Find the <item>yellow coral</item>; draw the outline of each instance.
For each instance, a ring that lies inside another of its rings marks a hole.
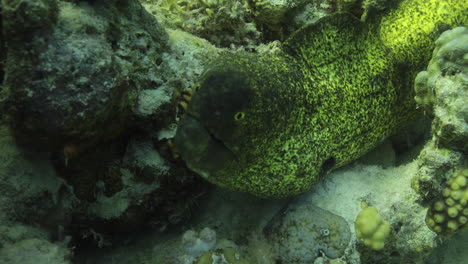
[[[434,202],[428,211],[426,218],[426,223],[430,229],[437,233],[440,233],[444,235],[449,235],[459,231],[467,227],[468,211],[468,169],[464,168],[456,171],[450,179],[446,182],[446,186],[442,191],[440,199]]]
[[[385,240],[388,236],[390,232],[390,226],[388,222],[383,220],[375,207],[369,206],[365,204],[362,210],[358,215],[355,222],[355,228],[357,237],[367,246],[375,250],[379,250],[383,248],[385,244]]]

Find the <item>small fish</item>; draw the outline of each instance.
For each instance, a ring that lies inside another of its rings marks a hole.
[[[456,0],[403,0],[382,16],[369,17],[365,23],[346,13],[338,13],[298,30],[284,43],[282,51],[273,56],[241,52],[224,55],[213,61],[201,78],[200,88],[193,96],[185,117],[180,121],[175,138],[175,143],[188,167],[213,183],[223,187],[253,194],[260,197],[275,198],[295,195],[305,191],[331,171],[355,160],[376,146],[381,139],[387,137],[419,115],[414,102],[413,81],[417,73],[425,68],[431,56],[435,40],[442,31],[468,23],[468,2]]]

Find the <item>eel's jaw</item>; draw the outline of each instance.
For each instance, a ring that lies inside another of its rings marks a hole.
[[[200,121],[190,115],[188,115],[179,122],[177,131],[174,140],[175,140],[175,144],[182,158],[190,169],[197,173],[204,178],[208,178],[224,167],[231,161],[235,160],[234,154],[220,141],[213,137]]]

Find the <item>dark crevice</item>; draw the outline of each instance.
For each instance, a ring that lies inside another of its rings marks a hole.
[[[320,173],[320,177],[322,177],[324,176],[335,166],[336,162],[335,158],[333,157],[331,157],[327,159],[322,163]]]

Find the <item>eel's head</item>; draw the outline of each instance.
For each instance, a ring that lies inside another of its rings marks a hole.
[[[185,117],[180,121],[175,138],[175,143],[182,157],[186,162],[189,168],[204,177],[208,177],[239,159],[248,144],[248,138],[244,133],[245,120],[249,118],[249,105],[253,94],[248,78],[244,73],[232,71],[213,71],[205,74],[198,91],[194,93]]]
[[[225,55],[214,62],[201,77],[199,89],[194,92],[185,117],[180,120],[175,138],[175,144],[182,158],[189,168],[209,181],[222,187],[250,193],[264,197],[275,197],[298,193],[302,188],[304,179],[296,181],[292,175],[301,174],[303,164],[295,164],[302,150],[294,139],[300,126],[294,118],[298,116],[294,111],[297,98],[303,98],[297,94],[299,88],[297,71],[281,56],[259,56],[246,54]]]

